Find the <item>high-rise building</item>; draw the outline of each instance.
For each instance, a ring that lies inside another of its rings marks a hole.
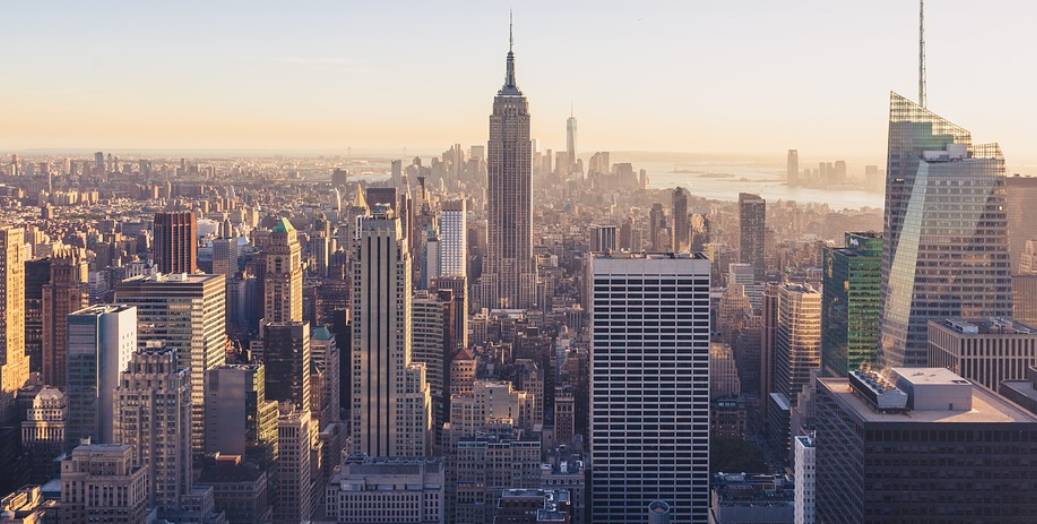
[[[197,271],[197,221],[195,215],[191,212],[159,212],[154,216],[154,237],[155,255],[154,259],[159,271],[166,273],[185,273],[192,274]]]
[[[567,156],[570,163],[569,172],[572,173],[577,171],[576,167],[578,162],[577,153],[577,120],[572,112],[567,120],[566,126],[567,132]]]
[[[224,274],[229,279],[233,278],[238,271],[239,257],[237,241],[234,238],[214,239],[212,243],[213,255],[213,274]]]
[[[146,512],[148,505],[148,470],[134,462],[132,445],[125,444],[95,445],[78,446],[61,464],[61,522],[102,522],[114,524],[143,524],[146,520]]]
[[[590,265],[592,345],[591,454],[593,460],[591,513],[593,522],[643,523],[648,504],[659,498],[672,504],[672,523],[705,522],[709,504],[709,371],[710,333],[709,310],[710,261],[702,255],[632,255],[591,258]],[[644,451],[659,453],[649,460]]]
[[[682,187],[674,188],[672,200],[672,230],[673,240],[671,250],[676,253],[687,252],[690,250],[690,222],[688,212],[688,195]]]
[[[302,411],[309,411],[311,407],[311,391],[310,384],[311,362],[310,331],[309,322],[271,322],[263,325],[262,330],[263,348],[262,359],[266,369],[266,395],[270,400],[295,404]]]
[[[862,363],[875,363],[879,337],[879,319],[882,252],[882,237],[876,232],[845,233],[845,248],[825,248],[823,253],[822,320],[822,368],[826,376],[845,376],[849,370],[858,369]]]
[[[40,484],[59,477],[61,468],[58,459],[66,449],[66,435],[68,415],[68,405],[65,394],[55,387],[45,386],[33,397],[31,407],[27,409],[26,420],[22,422],[21,444],[24,452],[30,457],[30,482]]]
[[[649,213],[649,244],[653,252],[660,253],[669,251],[670,247],[668,228],[663,207],[661,203],[654,203]]]
[[[468,347],[468,312],[469,302],[467,277],[449,276],[442,276],[432,281],[431,292],[440,293],[444,291],[450,291],[454,304],[454,323],[452,339],[455,350],[460,350]]]
[[[208,372],[208,386],[206,400],[206,442],[205,453],[241,456],[271,473],[278,454],[277,426],[278,414],[278,402],[266,398],[265,367],[260,363],[221,366]]]
[[[432,402],[432,427],[435,445],[439,446],[443,423],[447,420],[449,405],[449,384],[448,363],[453,352],[454,304],[451,291],[447,290],[439,294],[418,291],[412,301],[411,329],[412,337],[412,361],[424,364]]]
[[[43,365],[43,287],[50,282],[51,268],[52,259],[49,257],[25,261],[25,306],[24,313],[25,335],[25,352],[29,360],[29,372],[42,373]]]
[[[327,517],[334,522],[345,524],[363,524],[388,520],[418,524],[444,523],[446,502],[443,490],[446,482],[442,458],[402,458],[368,457],[364,455],[349,455],[328,483],[326,490]],[[387,518],[386,510],[391,508],[392,516]]]
[[[514,53],[509,47],[504,84],[494,99],[490,125],[487,166],[488,170],[487,201],[489,251],[485,259],[481,285],[489,287],[489,296],[494,299],[490,307],[529,308],[535,304],[537,269],[533,253],[531,181],[532,142],[530,138],[530,117],[527,100],[516,84]]]
[[[456,455],[449,457],[453,464],[448,466],[449,474],[453,472],[457,482],[451,487],[452,493],[448,494],[448,501],[453,517],[452,522],[469,523],[499,522],[495,517],[500,498],[506,489],[534,489],[540,486],[540,466],[541,442],[536,436],[519,437],[509,433],[493,433],[485,436],[464,438],[456,445]]]
[[[180,366],[175,349],[167,348],[155,349],[147,348],[133,354],[128,369],[121,374],[120,385],[114,394],[116,411],[114,441],[132,446],[133,463],[147,469],[147,497],[149,505],[171,510],[180,510],[180,497],[189,493],[192,487],[191,452],[191,388],[189,371]]]
[[[931,320],[928,329],[928,348],[930,366],[948,369],[961,377],[996,391],[1002,382],[1008,380],[1012,381],[1026,379],[1028,368],[1037,364],[1037,329],[1021,322],[1003,318],[982,318],[978,319],[957,319]]]
[[[799,185],[799,166],[798,151],[790,148],[787,155],[787,163],[786,180],[788,185],[793,187]]]
[[[1032,522],[1037,500],[1037,479],[1027,458],[1037,453],[1037,417],[985,388],[977,387],[944,368],[897,368],[887,371],[888,375],[852,371],[847,378],[818,378],[816,426],[816,522],[821,523],[856,523],[983,522],[1016,523]]]
[[[1013,291],[1013,308],[1014,318],[1029,325],[1037,325],[1037,273],[1030,274],[1013,275],[1012,279]]]
[[[998,145],[973,145],[968,131],[953,124],[896,93],[891,93],[881,301],[881,327],[879,361],[883,366],[925,366],[927,362],[927,326],[930,319],[966,317],[1010,317],[1013,312],[1006,207],[1004,159]]]
[[[779,302],[782,285],[772,282],[767,284],[764,291],[761,311],[760,346],[760,389],[762,414],[766,417],[768,406],[767,397],[773,390],[774,366],[774,356],[777,338]]]
[[[29,362],[25,352],[25,326],[24,322],[25,282],[24,229],[7,225],[0,225],[0,424],[5,424],[17,419],[18,415],[15,400],[18,389],[22,387],[29,378]]]
[[[205,375],[207,371],[223,365],[226,359],[227,341],[225,330],[225,275],[183,274],[159,274],[151,276],[138,276],[119,283],[115,290],[115,302],[136,307],[138,322],[138,348],[154,344],[176,350],[179,367],[189,371],[191,383],[192,424],[191,429],[193,450],[196,455],[204,453],[205,425]]]
[[[813,438],[809,436],[796,436],[794,440],[794,461],[795,489],[794,524],[815,524],[816,475],[816,466],[815,443]]]
[[[429,452],[431,427],[431,398],[424,364],[411,362],[412,340],[411,323],[412,271],[407,239],[403,237],[399,217],[390,209],[380,205],[373,215],[360,218],[357,249],[354,257],[352,307],[353,328],[352,351],[353,372],[352,419],[354,451],[374,456],[421,456]]]
[[[467,219],[466,200],[461,200],[442,202],[439,220],[440,257],[440,276],[455,277],[463,277],[467,275]]]
[[[756,282],[762,282],[766,280],[767,269],[765,259],[766,211],[766,201],[757,195],[740,192],[739,197],[740,225],[740,237],[739,262],[752,264]]]
[[[114,438],[115,413],[113,405],[115,389],[119,386],[122,371],[126,370],[133,354],[137,349],[137,316],[135,307],[115,305],[97,305],[73,313],[67,317],[68,366],[66,388],[68,408],[67,438],[70,446],[74,447],[84,438],[90,438],[90,442],[106,444],[119,442]]]
[[[617,250],[617,228],[613,225],[601,225],[593,224],[590,228],[590,242],[589,249],[592,253],[603,254],[607,254]]]
[[[43,337],[43,379],[45,383],[65,388],[67,378],[66,371],[68,335],[68,315],[88,306],[87,262],[85,252],[75,248],[67,248],[56,252],[52,259],[50,283],[43,285],[42,305]]]
[[[264,278],[264,318],[266,322],[287,322],[302,321],[302,278],[301,249],[295,229],[287,219],[282,218],[273,229],[265,249],[266,267]]]
[[[274,507],[274,515],[275,523],[296,523],[309,520],[314,508],[314,488],[311,467],[311,443],[315,433],[311,413],[307,410],[300,410],[291,404],[279,404],[280,412],[277,424],[278,432],[278,456],[276,497]]]
[[[810,382],[810,371],[821,367],[821,293],[806,285],[787,283],[781,286],[778,303],[778,318],[775,342],[773,392],[781,393],[790,400],[791,406],[795,407],[802,387]]]
[[[316,211],[313,216],[311,229],[310,248],[310,257],[313,261],[313,266],[312,271],[323,278],[328,276],[328,268],[330,253],[331,224],[325,213],[321,211]]]
[[[1027,241],[1037,239],[1037,232],[1031,230],[1032,210],[1037,208],[1037,177],[1021,177],[1017,175],[1006,179],[1006,207],[1008,222],[1009,245],[1011,256],[1011,266],[1013,274],[1021,273],[1021,264]]]
[[[349,387],[349,382],[342,384],[342,355],[335,335],[326,326],[321,326],[312,330],[310,338],[310,355],[312,366],[321,372],[323,379],[318,389],[311,384],[311,404],[315,404],[313,398],[319,398],[320,414],[319,419],[322,430],[328,423],[342,421],[340,396],[342,389]]]

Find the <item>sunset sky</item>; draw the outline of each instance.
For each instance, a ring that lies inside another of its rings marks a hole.
[[[93,2],[8,2],[0,35],[0,150],[63,148],[176,148],[290,150],[445,149],[452,143],[485,144],[492,99],[504,76],[509,3],[478,1],[412,2]],[[518,84],[530,100],[534,135],[546,147],[562,147],[570,103],[576,107],[580,150],[637,150],[776,155],[795,147],[805,156],[885,157],[888,91],[916,98],[918,3],[907,0],[829,1],[809,0],[709,1],[566,2],[532,1],[513,3]],[[1011,167],[1037,163],[1034,135],[1037,79],[1037,4],[1020,0],[930,0],[926,14],[930,109],[972,131],[976,142],[1000,141]]]

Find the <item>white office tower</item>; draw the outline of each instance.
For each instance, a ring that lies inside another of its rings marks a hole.
[[[815,520],[815,451],[814,438],[807,436],[799,436],[794,439],[795,473],[795,493],[794,520],[795,524],[813,524]]]
[[[429,454],[431,443],[431,397],[424,363],[411,363],[411,305],[412,283],[411,261],[407,240],[402,233],[400,219],[390,208],[378,205],[373,214],[359,219],[358,238],[353,268],[353,293],[352,297],[353,333],[352,353],[353,365],[352,423],[354,451],[372,456],[423,456]]]
[[[462,277],[467,276],[467,215],[466,200],[442,201],[439,220],[440,260],[440,275],[452,277]]]
[[[669,502],[671,521],[676,524],[705,523],[709,504],[709,376],[710,334],[709,303],[710,261],[703,255],[648,254],[601,256],[590,259],[591,315],[591,386],[592,522],[643,524],[647,506],[657,499]]]
[[[67,318],[68,333],[67,354],[67,379],[68,421],[66,432],[69,444],[74,448],[84,437],[96,444],[114,444],[113,433],[115,418],[113,409],[114,391],[119,385],[121,372],[125,371],[137,346],[137,316],[135,307],[115,305],[97,305],[70,314]]]

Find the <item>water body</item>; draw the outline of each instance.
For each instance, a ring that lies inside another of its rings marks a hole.
[[[803,203],[827,204],[832,210],[855,209],[866,207],[883,208],[884,196],[881,192],[847,189],[825,189],[798,187],[789,187],[784,183],[785,166],[771,161],[708,160],[686,156],[675,156],[659,159],[657,154],[621,154],[612,153],[611,158],[612,163],[631,162],[636,170],[646,169],[649,179],[649,185],[654,188],[664,188],[685,187],[693,196],[720,201],[737,201],[740,192],[757,194],[770,202],[781,200]]]

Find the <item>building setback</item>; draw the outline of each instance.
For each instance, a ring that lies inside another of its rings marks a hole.
[[[1026,379],[1028,368],[1037,364],[1037,330],[1023,323],[1003,318],[981,318],[977,319],[947,319],[940,321],[930,321],[928,331],[930,366],[948,369],[964,378],[996,391],[1003,381]]]

